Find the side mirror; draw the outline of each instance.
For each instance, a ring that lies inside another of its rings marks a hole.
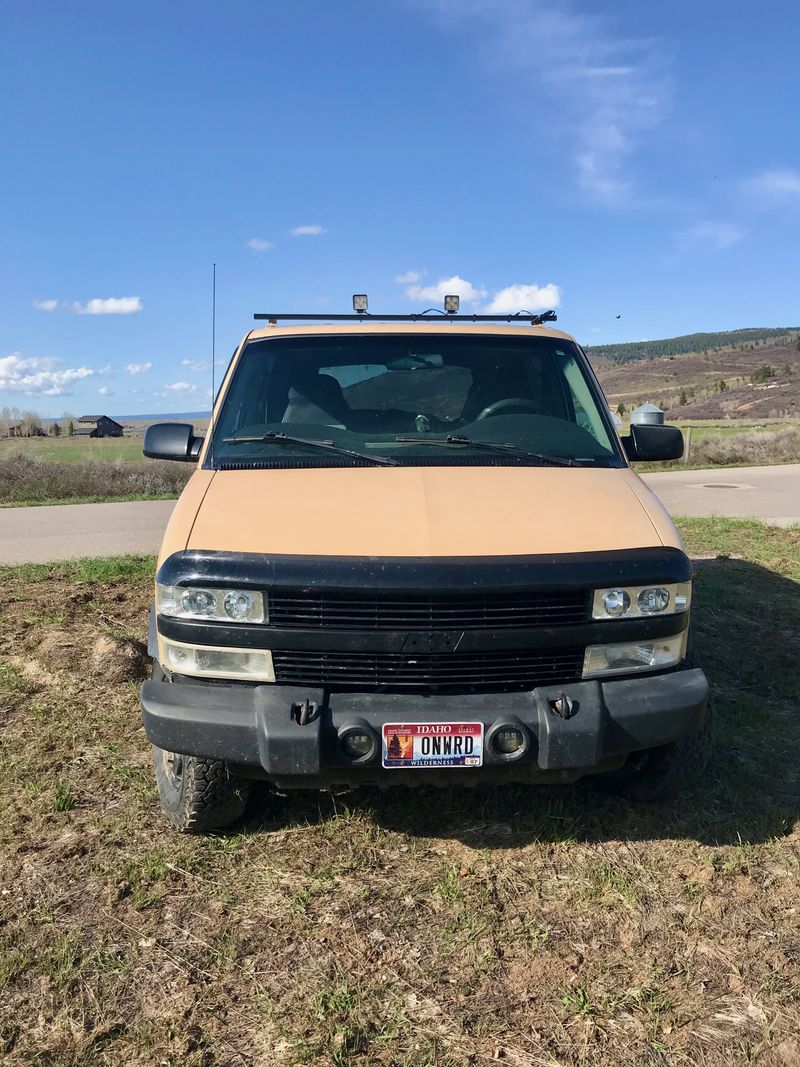
[[[641,425],[631,424],[630,435],[621,439],[627,456],[630,461],[664,461],[680,459],[683,455],[684,445],[682,431],[676,427],[667,425]]]
[[[194,436],[194,425],[179,423],[160,423],[149,426],[145,433],[143,448],[144,455],[149,458],[190,462],[197,462],[203,438]]]

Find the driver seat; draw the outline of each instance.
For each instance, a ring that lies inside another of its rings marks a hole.
[[[331,375],[316,373],[292,384],[288,391],[288,402],[281,421],[285,423],[299,423],[318,424],[345,428],[344,419],[348,409],[340,383]]]

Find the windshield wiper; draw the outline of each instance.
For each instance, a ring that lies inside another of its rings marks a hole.
[[[426,444],[439,444],[467,446],[490,451],[503,452],[508,454],[535,460],[545,464],[560,466],[576,466],[575,460],[567,457],[562,457],[536,451],[530,451],[509,443],[497,443],[471,439],[461,434],[451,433],[442,438],[416,435],[412,436],[399,436],[394,439],[399,443]]]
[[[380,465],[397,465],[397,461],[387,456],[366,454],[337,445],[333,441],[308,439],[298,437],[281,432],[272,431],[261,435],[236,436],[223,438],[224,443],[229,444],[259,443],[274,444],[293,444],[325,450],[363,460]]]

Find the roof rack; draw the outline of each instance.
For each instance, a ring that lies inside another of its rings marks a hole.
[[[259,313],[254,314],[254,320],[265,320],[271,323],[282,321],[315,321],[322,322],[345,321],[416,322],[429,321],[502,322],[528,322],[533,326],[541,325],[547,322],[557,321],[557,314],[552,310],[537,314],[526,312],[502,315],[480,314],[457,314],[441,312],[436,309],[436,317],[429,311],[420,313],[377,315],[365,311],[351,314]]]

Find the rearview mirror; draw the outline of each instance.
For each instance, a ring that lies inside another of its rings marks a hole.
[[[409,355],[386,361],[386,366],[388,370],[402,370],[427,369],[440,368],[444,366],[444,360],[442,355],[437,353],[410,353]]]
[[[189,424],[165,422],[149,426],[145,433],[143,448],[144,455],[149,458],[190,462],[197,462],[203,438],[194,436],[194,426]]]
[[[630,461],[664,461],[680,459],[683,455],[684,445],[682,431],[676,427],[667,425],[641,425],[631,424],[630,435],[621,439],[627,456]]]

